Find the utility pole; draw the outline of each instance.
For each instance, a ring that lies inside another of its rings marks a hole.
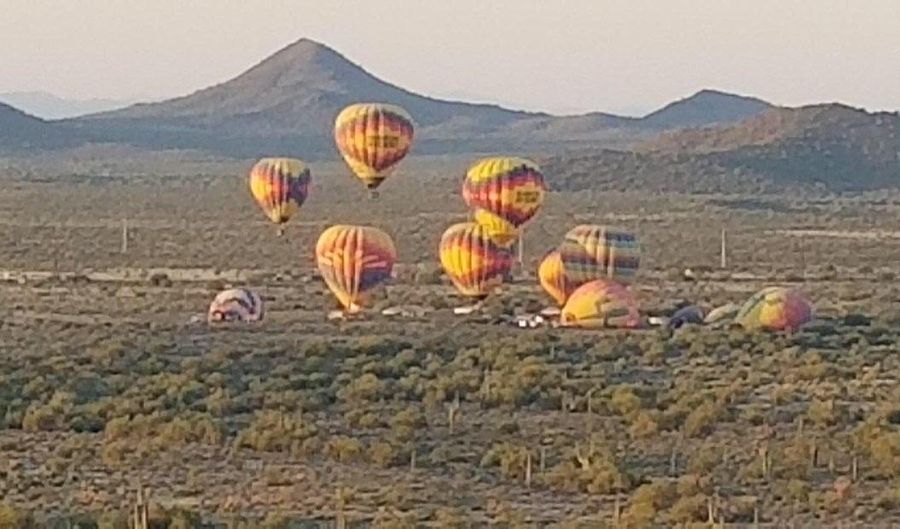
[[[524,227],[521,227],[519,231],[517,248],[518,252],[518,262],[521,273],[524,268]]]
[[[126,254],[128,250],[128,223],[127,218],[122,218],[122,225],[121,248],[121,253]]]
[[[723,270],[727,268],[727,240],[726,229],[722,227],[721,234],[720,266]]]

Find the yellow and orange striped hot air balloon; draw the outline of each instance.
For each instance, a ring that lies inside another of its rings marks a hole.
[[[636,235],[598,225],[578,225],[568,232],[559,248],[562,263],[569,281],[577,286],[589,281],[601,278],[614,279],[619,282],[627,284],[632,281],[640,265],[640,248]]]
[[[358,312],[372,289],[391,277],[396,255],[395,245],[389,235],[379,229],[368,226],[335,225],[327,229],[320,235],[316,247],[316,257],[318,268],[326,284],[338,300],[350,314]]]
[[[600,279],[584,283],[572,293],[561,311],[560,323],[564,326],[586,328],[637,328],[642,324],[636,302],[630,291],[624,286],[610,280]]]
[[[512,263],[512,257],[509,251],[497,245],[480,225],[471,222],[455,224],[445,231],[440,241],[439,254],[442,266],[456,288],[465,296],[483,298],[503,282],[505,276],[509,273]]]
[[[334,136],[337,147],[346,162],[357,176],[371,191],[378,187],[410,150],[414,135],[414,126],[411,116],[399,106],[381,103],[359,103],[348,106],[340,112],[335,121]]]
[[[495,157],[480,160],[470,167],[463,184],[462,193],[467,205],[474,210],[474,220],[484,227],[497,244],[506,247],[512,244],[518,235],[518,229],[534,216],[542,204],[545,193],[544,177],[539,167],[533,162],[522,158],[508,157]]]
[[[289,158],[265,158],[258,161],[250,171],[249,180],[250,189],[254,198],[271,221],[279,225],[279,234],[281,234],[281,225],[288,221],[296,212],[307,198],[311,178],[309,168],[300,160]]]
[[[559,306],[563,306],[571,293],[573,292],[576,286],[568,277],[565,273],[565,269],[558,249],[554,249],[546,254],[539,266],[538,271],[538,278],[541,285],[546,292],[556,301]]]

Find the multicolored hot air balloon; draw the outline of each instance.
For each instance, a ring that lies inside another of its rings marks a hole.
[[[264,315],[263,301],[258,294],[246,288],[236,288],[222,291],[217,295],[209,306],[207,318],[210,323],[239,321],[240,322],[252,322],[261,320]]]
[[[396,166],[407,154],[413,142],[414,126],[411,116],[399,106],[379,103],[359,103],[347,107],[340,112],[335,121],[334,136],[337,147],[348,165],[370,190],[377,188]]]
[[[579,287],[572,293],[561,312],[560,322],[563,326],[587,328],[637,328],[642,324],[636,302],[630,291],[624,286],[610,280],[598,279],[584,284]]]
[[[559,306],[563,306],[571,293],[574,291],[577,286],[569,280],[564,268],[560,254],[559,249],[555,249],[545,255],[538,268],[538,278],[541,285],[546,292],[556,301]]]
[[[462,193],[466,204],[474,210],[474,218],[500,246],[507,247],[513,243],[518,235],[518,229],[534,216],[543,202],[545,191],[544,177],[539,167],[534,163],[526,159],[510,157],[485,158],[470,166],[463,184]]]
[[[735,322],[748,330],[768,330],[773,331],[796,330],[812,320],[813,314],[813,307],[809,300],[796,290],[780,287],[767,287],[753,295],[741,308],[735,318]]]
[[[357,313],[373,288],[391,277],[396,255],[394,243],[388,234],[376,228],[367,226],[336,225],[327,229],[320,235],[316,247],[316,256],[318,268],[326,284],[348,313]]]
[[[305,163],[300,160],[289,158],[265,158],[258,161],[250,171],[249,182],[252,195],[262,208],[271,221],[279,225],[288,221],[297,211],[307,198],[311,179],[310,172]]]
[[[488,235],[484,228],[472,222],[455,224],[445,231],[440,241],[439,252],[441,264],[454,285],[465,296],[483,298],[502,283],[512,266],[512,256],[509,251],[497,245]]]
[[[575,285],[580,285],[588,281],[600,278],[614,279],[621,283],[628,284],[633,278],[640,264],[640,250],[637,238],[632,234],[595,225],[578,225],[568,232],[559,248],[561,259],[568,279]]]

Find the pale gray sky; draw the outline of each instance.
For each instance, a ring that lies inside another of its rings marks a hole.
[[[599,110],[638,114],[706,87],[753,95],[781,104],[839,101],[872,109],[900,110],[900,0],[272,0],[2,0],[0,19],[0,92],[42,90],[69,97],[157,98],[181,95],[235,76],[286,44],[305,36],[326,43],[380,77],[411,90],[434,96],[453,96],[527,109],[566,113]]]

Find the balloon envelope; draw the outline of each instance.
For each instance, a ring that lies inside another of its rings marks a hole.
[[[250,171],[249,182],[252,195],[272,222],[279,224],[286,222],[294,215],[307,198],[311,179],[310,172],[305,163],[300,160],[289,158],[265,158],[258,161]]]
[[[565,273],[564,266],[558,249],[547,253],[541,262],[538,269],[538,278],[541,285],[546,292],[556,301],[559,306],[563,306],[571,293],[575,290],[576,286],[570,281]]]
[[[366,226],[336,225],[325,230],[319,237],[316,247],[316,257],[318,268],[326,284],[338,300],[349,313],[358,312],[371,290],[391,277],[396,255],[394,244],[390,236],[377,228]]]
[[[340,112],[335,121],[334,136],[337,147],[347,164],[369,189],[376,189],[395,167],[408,153],[413,141],[414,131],[414,124],[409,114],[399,106],[380,103],[359,103],[348,106]]]
[[[562,262],[568,279],[577,285],[599,278],[614,279],[621,283],[630,283],[636,273],[640,263],[640,250],[637,237],[633,234],[597,225],[579,225],[568,231],[559,249]]]
[[[440,241],[439,252],[441,264],[454,285],[463,295],[473,297],[484,297],[503,282],[505,276],[509,273],[512,263],[512,257],[509,251],[497,245],[480,225],[473,223],[461,223],[452,226],[445,231]]]
[[[773,331],[790,330],[796,330],[813,319],[813,307],[809,300],[796,290],[780,287],[767,287],[756,293],[744,303],[735,318],[735,322],[748,330],[769,330]]]
[[[208,308],[208,322],[227,322],[231,321],[250,322],[262,320],[264,313],[263,302],[258,294],[246,288],[238,288],[221,291],[214,299]]]
[[[462,192],[466,204],[473,209],[475,222],[483,227],[494,241],[504,247],[511,245],[517,236],[519,228],[535,215],[543,201],[545,193],[544,177],[538,165],[527,159],[511,157],[495,157],[480,160],[471,166],[467,172],[463,185]]]
[[[560,323],[564,326],[587,328],[635,328],[640,326],[640,316],[635,299],[626,287],[610,280],[598,279],[584,284],[577,288],[571,295],[562,310],[561,314]]]

